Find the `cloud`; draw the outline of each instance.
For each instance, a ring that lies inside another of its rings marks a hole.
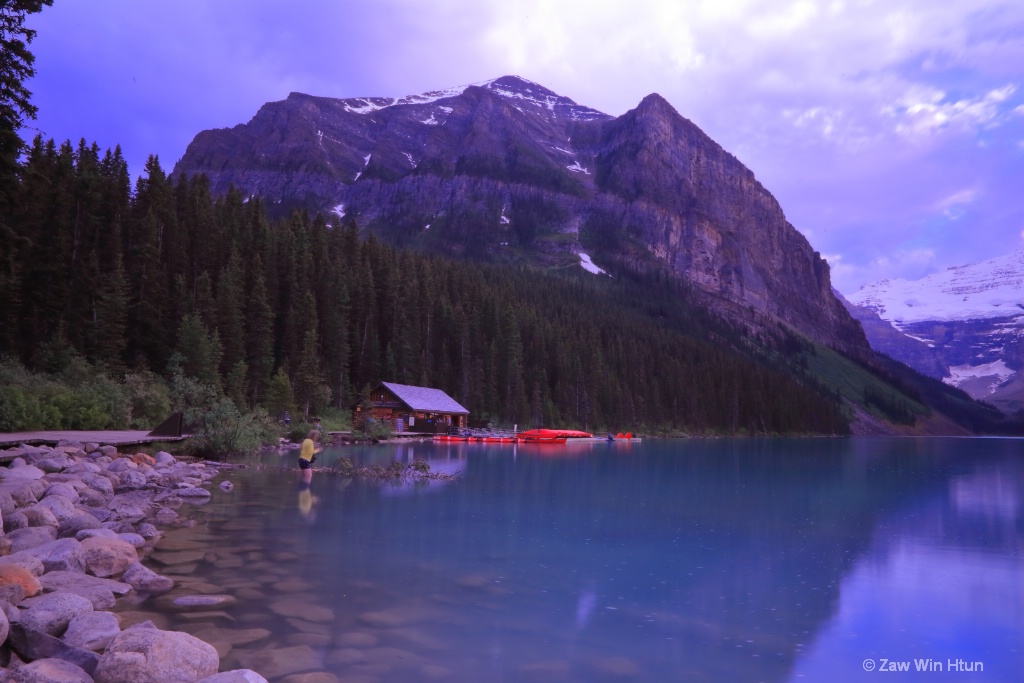
[[[986,92],[979,97],[951,101],[946,93],[932,89],[924,89],[916,87],[899,102],[889,109],[890,114],[897,119],[896,132],[909,137],[932,134],[940,130],[956,126],[969,132],[980,127],[992,126],[1005,121],[1010,111],[1004,103],[1016,92],[1016,87],[1012,84]]]

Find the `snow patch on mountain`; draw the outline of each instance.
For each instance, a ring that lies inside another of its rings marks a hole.
[[[876,311],[879,316],[901,329],[915,322],[982,319],[1024,316],[1024,250],[978,263],[955,267],[912,281],[901,279],[883,280],[863,287],[847,298],[853,303]]]
[[[571,120],[580,121],[609,118],[609,116],[592,108],[580,105],[568,98],[557,94],[533,82],[519,76],[506,76],[496,79],[396,98],[369,97],[341,99],[346,112],[357,114],[367,114],[392,106],[428,105],[445,99],[459,96],[472,86],[482,87],[506,99],[544,109],[552,116],[562,114]],[[441,125],[432,111],[428,118],[420,120],[427,125]],[[441,106],[437,107],[448,115],[454,110],[450,107]],[[521,106],[513,105],[522,112]]]
[[[949,368],[950,376],[942,380],[947,384],[959,387],[966,382],[976,379],[989,379],[987,394],[991,393],[1002,384],[1016,374],[1014,370],[1006,366],[1005,362],[1001,359],[988,363],[974,366],[968,365],[953,366]]]
[[[594,264],[589,255],[583,252],[579,253],[581,267],[582,267],[589,272],[595,274],[606,274],[606,271]]]

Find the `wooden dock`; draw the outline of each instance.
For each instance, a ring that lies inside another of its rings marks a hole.
[[[172,442],[186,440],[187,435],[178,437],[160,436],[151,436],[149,430],[130,430],[126,431],[42,431],[11,433],[0,433],[0,448],[6,448],[20,444],[37,445],[55,445],[62,441],[121,446],[146,444],[156,442]]]

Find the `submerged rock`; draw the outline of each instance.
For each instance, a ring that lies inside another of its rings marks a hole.
[[[321,658],[312,647],[304,645],[274,649],[266,649],[244,654],[239,657],[240,663],[243,667],[260,671],[271,679],[282,677],[290,674],[322,670],[324,666]]]

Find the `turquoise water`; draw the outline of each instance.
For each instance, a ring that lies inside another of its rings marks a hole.
[[[239,595],[217,626],[271,629],[268,640],[223,651],[225,667],[247,662],[260,650],[297,646],[342,681],[806,681],[867,681],[883,667],[924,667],[929,673],[897,673],[921,680],[1024,681],[1024,441],[1004,439],[858,439],[675,440],[558,446],[410,445],[325,450],[321,465],[343,454],[362,464],[426,459],[434,469],[459,474],[451,481],[396,485],[315,473],[305,508],[296,470],[280,471],[274,465],[293,466],[294,454],[261,456],[271,469],[230,473],[236,488],[195,511],[198,527],[183,532],[211,544],[206,559],[185,568],[188,581],[200,581]],[[276,599],[309,611],[308,619],[266,612]],[[171,624],[201,631],[202,617],[183,622]],[[323,618],[304,605],[330,609]]]

